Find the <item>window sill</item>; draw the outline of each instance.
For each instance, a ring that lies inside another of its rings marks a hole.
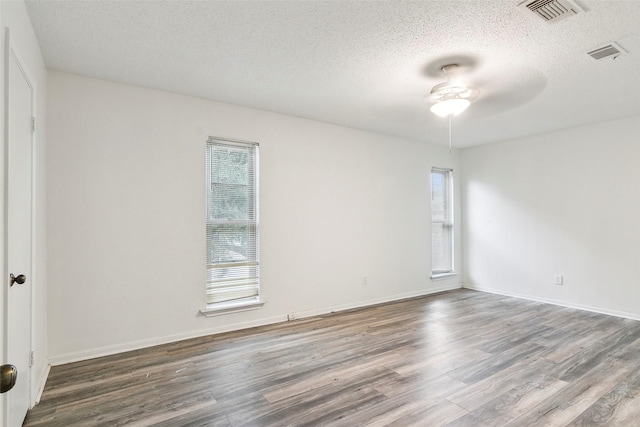
[[[252,301],[236,304],[222,304],[218,306],[214,307],[210,307],[200,310],[200,313],[206,317],[210,317],[227,314],[259,309],[267,302],[265,301]]]
[[[430,277],[432,281],[443,280],[452,277],[457,276],[457,273],[455,272],[451,272],[447,273],[443,273],[435,274]]]

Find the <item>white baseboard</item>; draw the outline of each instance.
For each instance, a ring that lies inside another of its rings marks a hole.
[[[33,403],[33,405],[39,403],[42,395],[51,369],[51,365],[49,363],[45,368],[45,372],[39,380],[35,392],[35,397]]]
[[[136,341],[77,352],[73,352],[55,356],[49,358],[49,363],[54,366],[111,355],[153,346],[204,336],[268,325],[288,321],[287,313],[280,315],[251,321],[183,333]],[[292,313],[298,319],[341,311],[411,298],[462,288],[462,282],[435,287],[431,287],[421,290],[402,294],[398,294],[338,305]]]
[[[49,363],[54,366],[96,358],[140,349],[203,336],[233,331],[282,322],[287,320],[286,315],[282,316],[275,316],[254,321],[244,322],[234,324],[177,334],[162,336],[154,338],[129,342],[115,345],[100,347],[83,351],[73,352],[51,357],[49,359]]]
[[[366,300],[355,303],[350,303],[310,310],[293,313],[298,319],[347,310],[375,305],[385,303],[418,297],[462,288],[462,284],[459,283],[435,287],[417,291],[403,294],[399,294]]]
[[[624,318],[635,320],[640,320],[640,314],[608,309],[606,308],[587,305],[557,300],[525,294],[510,292],[493,288],[480,286],[474,286],[473,284],[465,283],[464,282],[463,287],[469,289],[490,293],[533,301],[551,304],[569,308],[577,309]]]

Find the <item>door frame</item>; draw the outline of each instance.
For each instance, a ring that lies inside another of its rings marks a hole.
[[[8,354],[7,344],[8,334],[8,294],[9,288],[8,243],[8,199],[9,127],[9,78],[10,60],[14,60],[31,91],[31,115],[35,118],[36,90],[29,75],[22,64],[20,56],[11,42],[11,31],[9,27],[5,27],[4,31],[3,80],[3,88],[4,98],[2,119],[3,123],[2,148],[3,154],[3,174],[2,207],[3,211],[2,220],[3,237],[2,242],[2,266],[0,270],[4,275],[0,283],[3,288],[1,292],[0,301],[2,305],[2,317],[1,321],[2,331],[1,353],[2,363],[12,363],[7,360]],[[32,131],[30,140],[31,148],[31,192],[30,196],[31,200],[30,225],[31,229],[31,263],[29,267],[30,283],[30,298],[29,315],[30,319],[29,338],[29,351],[33,353],[34,341],[35,315],[34,311],[36,275],[35,262],[36,252],[36,231],[35,227],[36,197],[36,154],[35,131]],[[31,409],[34,404],[34,366],[29,362],[28,404]],[[7,419],[7,393],[3,393],[1,398],[0,407],[0,419],[5,426]]]

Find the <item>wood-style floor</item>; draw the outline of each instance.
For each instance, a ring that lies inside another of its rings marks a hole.
[[[589,425],[640,426],[640,322],[468,290],[459,290],[422,298],[175,343],[52,368],[41,402],[28,413],[25,426],[372,426],[584,426]]]

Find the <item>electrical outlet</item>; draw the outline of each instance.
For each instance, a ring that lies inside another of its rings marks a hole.
[[[295,320],[295,316],[294,313],[291,313],[287,314],[287,319],[288,321],[292,321]]]
[[[555,275],[555,284],[558,285],[563,285],[563,275]]]
[[[368,285],[367,278],[366,276],[363,276],[362,280],[362,284],[363,286],[367,286]]]

